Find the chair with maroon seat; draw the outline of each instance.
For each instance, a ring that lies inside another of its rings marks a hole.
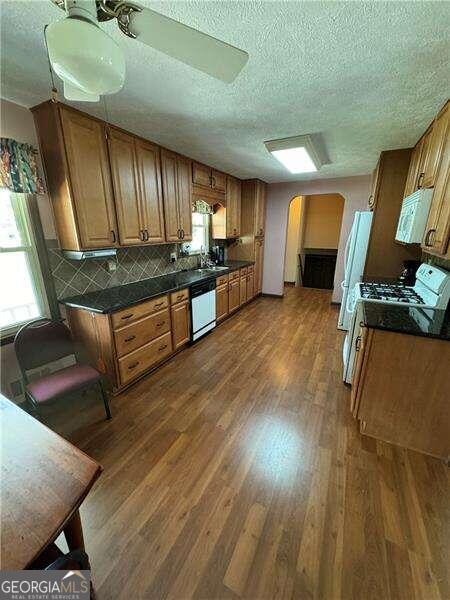
[[[15,351],[25,385],[25,395],[33,410],[39,415],[40,406],[54,401],[67,394],[77,391],[83,391],[95,386],[99,386],[104,404],[107,419],[111,418],[110,410],[107,396],[103,386],[100,373],[90,365],[78,363],[30,381],[27,375],[27,371],[40,367],[62,358],[75,354],[73,343],[69,329],[60,321],[54,321],[47,319],[39,319],[25,324],[17,333],[14,340]]]

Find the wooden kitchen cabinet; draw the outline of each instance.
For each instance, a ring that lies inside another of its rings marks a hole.
[[[450,103],[448,101],[436,117],[432,125],[427,154],[424,168],[425,174],[423,180],[423,187],[429,188],[434,187],[443,155],[446,141],[450,124]]]
[[[172,305],[171,309],[172,331],[173,350],[177,350],[187,344],[190,339],[190,306],[189,301],[186,300]]]
[[[230,176],[227,179],[227,187],[226,185],[227,193],[226,216],[226,226],[227,238],[239,237],[240,233],[241,194],[241,181],[235,178]]]
[[[231,313],[238,309],[240,305],[240,277],[238,276],[237,278],[229,282],[229,289],[228,308],[228,312]]]
[[[437,174],[436,173],[435,182],[430,209],[422,245],[423,250],[428,253],[447,258],[450,254],[449,249],[450,223],[450,126],[447,125],[443,150]]]
[[[219,322],[228,315],[228,304],[229,300],[228,283],[224,283],[216,288],[216,321]]]
[[[137,166],[134,137],[114,128],[110,128],[108,132],[108,139],[109,153],[118,225],[120,245],[139,245],[144,242],[145,237],[140,204]]]
[[[250,301],[254,296],[255,295],[254,290],[254,270],[253,266],[248,268],[247,281],[247,287],[246,291],[247,295],[247,301]]]
[[[403,196],[406,197],[413,193],[418,189],[424,187],[425,169],[428,153],[431,134],[431,128],[429,128],[422,137],[413,149]]]
[[[379,159],[376,167],[372,173],[371,185],[371,189],[370,194],[368,200],[368,204],[369,210],[374,210],[376,205],[378,193],[380,177],[380,159]]]
[[[239,305],[241,306],[246,303],[247,299],[247,275],[245,274],[240,277],[240,294]]]
[[[166,240],[171,242],[190,241],[192,238],[192,216],[191,193],[191,161],[175,153],[162,149],[161,154],[163,197],[164,203],[165,225]]]
[[[61,104],[46,101],[32,109],[39,140],[39,144],[49,192],[53,207],[58,236],[62,249],[77,251],[117,246],[118,241],[116,219],[104,124],[100,121]]]
[[[142,226],[144,233],[146,244],[157,243],[161,243],[165,242],[164,219],[160,161],[160,150],[159,146],[136,137],[135,143],[139,190],[140,204],[142,220]]]
[[[263,268],[264,252],[264,239],[256,239],[254,245],[255,243],[255,251],[254,280],[254,286],[255,294],[259,294],[262,293]]]
[[[266,202],[266,185],[262,182],[258,180],[255,180],[255,193],[256,199],[255,222],[255,236],[265,236],[265,224]]]
[[[223,173],[220,172],[200,163],[194,162],[192,164],[192,180],[193,184],[204,188],[208,190],[213,190],[220,193],[225,193],[227,184],[227,176]]]
[[[450,395],[450,382],[447,366],[450,362],[450,345],[444,340],[368,328],[362,328],[356,366],[352,384],[352,414],[360,421],[362,433],[391,443],[446,459],[450,454],[449,422],[448,399]]]

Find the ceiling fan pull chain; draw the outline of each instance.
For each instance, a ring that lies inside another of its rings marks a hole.
[[[132,4],[127,2],[124,2],[119,4],[116,8],[118,26],[122,32],[129,37],[135,39],[137,36],[130,29],[130,24],[131,22],[130,17],[133,12],[140,12],[143,10],[140,6]]]

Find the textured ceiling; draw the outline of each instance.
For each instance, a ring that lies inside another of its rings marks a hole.
[[[120,34],[112,21],[102,26],[124,47],[127,65],[127,83],[120,93],[106,99],[110,121],[171,148],[241,177],[257,176],[267,181],[285,181],[302,178],[290,174],[266,152],[263,141],[307,133],[320,133],[330,162],[313,176],[307,175],[302,179],[338,177],[368,173],[374,167],[380,150],[412,145],[449,94],[450,68],[450,2],[303,2],[215,1],[152,2],[138,0],[143,4],[248,51],[251,59],[234,84],[226,85],[188,67]],[[43,26],[64,14],[47,0],[23,1],[1,0],[1,93],[3,97],[29,107],[49,97],[50,85],[43,40]],[[78,108],[105,117],[103,105],[79,104]]]

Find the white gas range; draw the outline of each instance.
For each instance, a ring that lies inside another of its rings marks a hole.
[[[362,320],[362,300],[369,302],[380,302],[395,305],[402,305],[412,308],[429,309],[434,308],[447,309],[450,297],[450,274],[445,270],[423,263],[416,272],[416,282],[413,287],[395,283],[358,282],[350,292],[347,298],[346,310],[349,316],[349,328],[343,344],[343,381],[351,384],[356,353],[356,342],[359,332],[359,325]],[[421,314],[417,313],[413,318],[421,318]]]

